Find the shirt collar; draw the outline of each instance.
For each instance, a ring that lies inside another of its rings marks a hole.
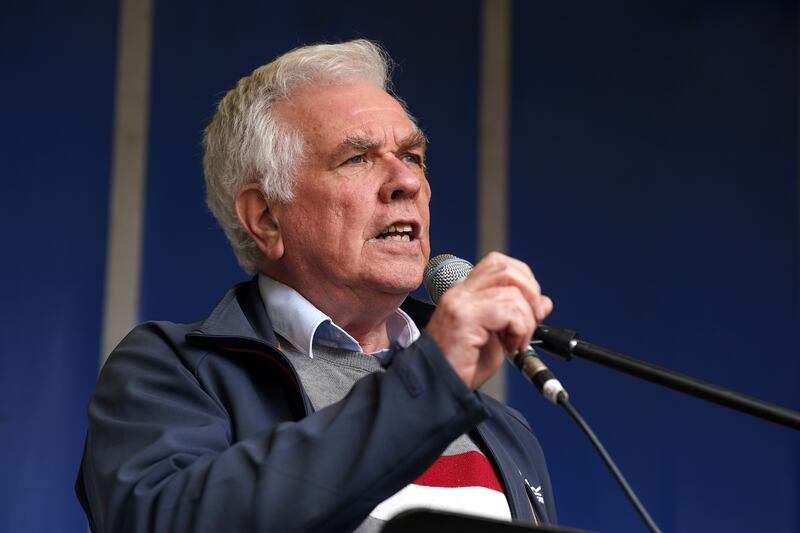
[[[333,322],[331,318],[317,308],[294,289],[259,273],[258,278],[260,294],[274,330],[302,353],[313,359],[313,343],[346,350],[363,352],[359,343],[349,334]],[[420,332],[409,316],[399,308],[387,320],[387,332],[390,342],[398,342],[402,347],[406,347],[419,338]]]

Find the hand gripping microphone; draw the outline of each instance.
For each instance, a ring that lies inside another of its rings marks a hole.
[[[612,459],[592,430],[569,402],[567,393],[552,373],[541,361],[532,347],[526,352],[516,354],[513,358],[514,365],[521,371],[548,400],[563,407],[585,433],[596,449],[649,529],[654,532],[661,533],[659,529],[637,497]],[[467,261],[448,254],[437,256],[430,260],[424,271],[423,282],[434,304],[438,303],[443,294],[450,288],[466,279],[474,266]],[[537,337],[542,334],[549,336],[551,328],[540,326],[537,330]],[[574,332],[568,332],[563,343],[571,350],[572,337]]]
[[[468,277],[473,268],[472,263],[449,254],[441,254],[431,259],[424,270],[423,283],[433,303],[437,304],[446,291],[464,280]],[[520,352],[512,356],[513,363],[534,385],[549,401],[558,404],[559,395],[563,394],[565,400],[568,399],[568,394],[562,385],[540,359],[531,346],[527,352]]]

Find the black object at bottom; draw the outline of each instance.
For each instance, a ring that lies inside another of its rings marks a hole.
[[[585,530],[547,526],[535,526],[514,522],[509,522],[454,513],[425,510],[411,510],[402,513],[388,521],[381,531],[385,533],[512,533],[538,532],[561,533],[592,533]]]

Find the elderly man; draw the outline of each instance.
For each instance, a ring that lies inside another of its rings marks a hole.
[[[427,507],[538,523],[555,521],[553,497],[541,449],[523,417],[475,390],[495,372],[507,354],[526,349],[534,328],[553,309],[526,265],[500,254],[490,254],[476,266],[468,280],[447,292],[436,309],[406,297],[420,284],[429,253],[429,186],[425,173],[426,138],[399,101],[387,92],[387,58],[375,44],[361,40],[340,44],[303,47],[286,54],[243,79],[223,99],[205,134],[205,164],[208,204],[225,231],[243,268],[257,276],[231,289],[207,320],[197,324],[147,323],[134,329],[109,356],[90,404],[86,447],[76,489],[94,531],[376,531],[397,512],[412,507]]]

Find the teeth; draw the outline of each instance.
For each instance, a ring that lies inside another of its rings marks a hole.
[[[413,233],[412,226],[409,224],[393,224],[390,225],[380,233],[380,236],[386,236],[385,238],[393,240],[400,240],[409,241],[411,236],[407,234]],[[388,236],[389,233],[405,233],[406,235],[396,235]]]
[[[391,235],[384,237],[384,240],[400,241],[404,241],[406,242],[410,241],[410,236],[406,234],[402,235]]]
[[[392,224],[383,230],[381,233],[382,234],[393,232],[411,232],[412,228],[410,224]]]

